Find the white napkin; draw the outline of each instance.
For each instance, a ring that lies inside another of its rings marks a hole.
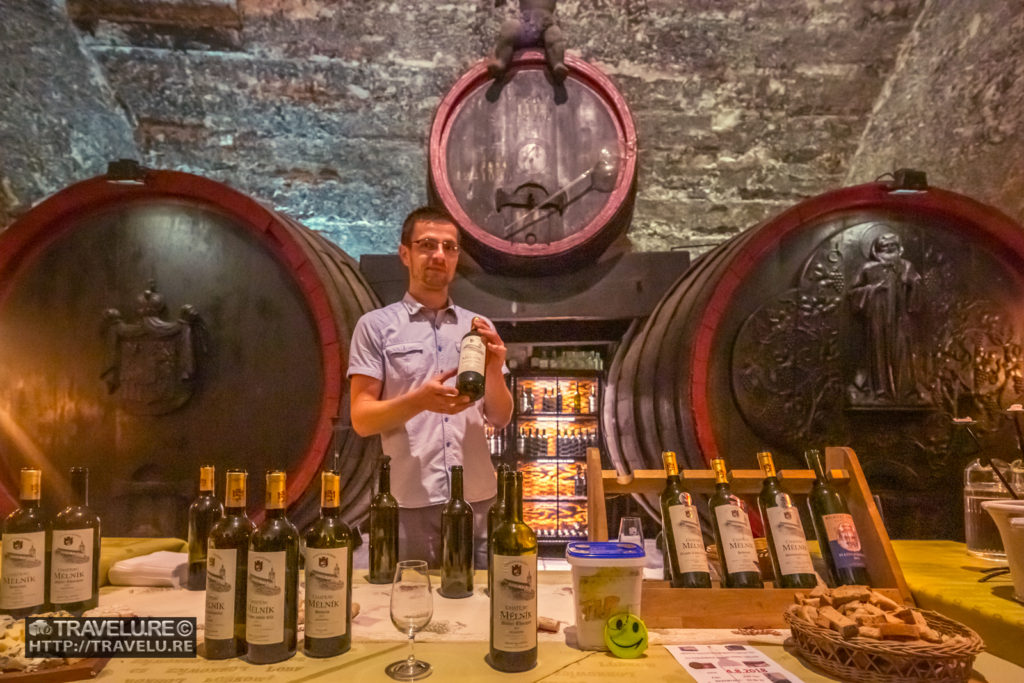
[[[109,570],[108,577],[111,584],[123,586],[166,586],[177,587],[186,583],[188,568],[188,553],[160,551],[131,558],[116,562]]]

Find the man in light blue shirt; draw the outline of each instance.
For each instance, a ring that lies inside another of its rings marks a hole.
[[[465,498],[473,508],[476,566],[486,567],[486,514],[496,495],[495,475],[486,442],[485,421],[499,430],[510,421],[513,400],[504,379],[506,347],[490,322],[452,303],[448,288],[455,275],[459,252],[459,232],[449,215],[426,206],[410,213],[403,225],[398,255],[409,272],[409,289],[401,301],[363,315],[356,325],[351,345],[348,373],[351,384],[351,423],[362,437],[380,433],[384,452],[391,457],[392,492],[400,505],[400,559],[426,559],[434,567],[439,561],[441,507],[450,498],[449,469],[454,465],[463,465]],[[473,403],[454,388],[461,339],[472,327],[477,329],[486,342],[485,397]]]

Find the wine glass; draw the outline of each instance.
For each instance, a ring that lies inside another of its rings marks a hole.
[[[428,624],[432,617],[432,599],[430,579],[426,562],[421,560],[406,560],[397,563],[394,581],[392,586],[390,608],[392,622],[398,630],[408,635],[410,648],[408,657],[387,666],[385,671],[391,678],[402,681],[418,680],[428,676],[433,672],[430,664],[421,660],[417,660],[414,654],[414,635]]]
[[[620,519],[618,541],[622,543],[634,543],[642,548],[644,547],[641,518],[633,516],[625,516]]]

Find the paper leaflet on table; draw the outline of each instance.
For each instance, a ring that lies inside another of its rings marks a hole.
[[[754,647],[738,644],[693,645],[665,645],[677,662],[699,683],[804,683],[800,678],[788,672],[762,652]]]

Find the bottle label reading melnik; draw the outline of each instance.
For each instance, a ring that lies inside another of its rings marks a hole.
[[[524,652],[537,647],[537,555],[507,556],[495,554],[491,560],[494,568],[492,602],[492,616],[493,648],[505,652]]]
[[[316,549],[307,547],[305,557],[305,635],[315,638],[331,638],[345,635],[347,619],[348,548]]]
[[[54,530],[52,542],[50,601],[58,604],[71,603],[88,600],[92,595],[93,547],[94,529],[90,528],[68,530]]]
[[[206,638],[213,640],[225,640],[234,638],[234,626],[236,589],[237,549],[219,549],[211,547],[208,551],[206,599],[206,621],[205,630]]]
[[[284,640],[285,606],[286,551],[266,552],[250,551],[248,562],[247,604],[246,617],[246,641],[258,645],[271,645],[280,643]]]
[[[15,610],[44,604],[45,584],[44,568],[46,531],[25,533],[5,533],[2,542],[2,583],[0,583],[0,609]]]
[[[800,517],[788,494],[782,493],[776,497],[777,507],[766,508],[768,523],[772,531],[772,536],[781,573],[785,575],[796,574],[813,574],[814,571]]]
[[[672,526],[675,546],[675,551],[681,573],[689,573],[698,572],[705,573],[709,571],[706,552],[703,541],[698,514],[695,506],[688,503],[690,497],[686,494],[680,497],[683,504],[670,506],[668,509]]]
[[[759,572],[759,566],[748,515],[739,503],[739,499],[732,495],[730,504],[713,508],[715,514],[727,566],[730,573],[747,572]]]
[[[823,514],[822,520],[827,536],[827,540],[836,568],[843,569],[858,567],[866,567],[866,564],[859,536],[851,515],[847,513]]]
[[[485,370],[486,347],[483,338],[478,335],[470,335],[463,338],[461,344],[459,361],[457,374],[460,375],[465,372],[474,372],[483,375]]]

